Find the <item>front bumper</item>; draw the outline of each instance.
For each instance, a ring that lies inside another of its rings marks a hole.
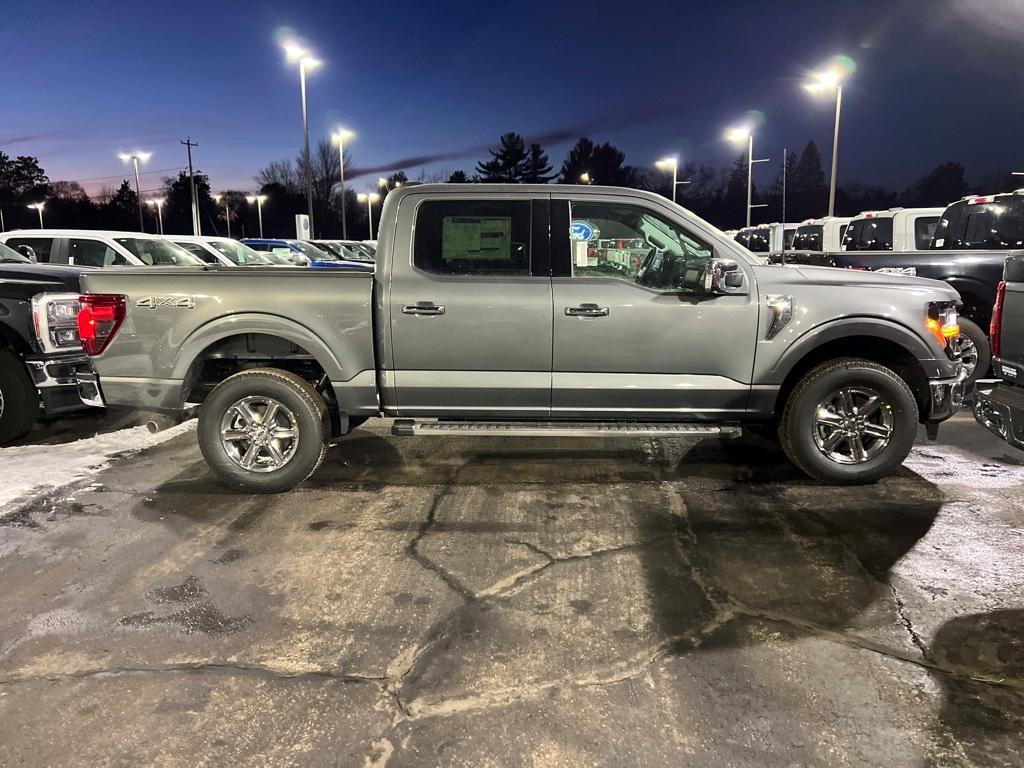
[[[1009,384],[996,384],[992,389],[975,391],[974,414],[977,422],[1012,446],[1020,450],[1024,450],[1024,389]]]
[[[88,357],[84,355],[56,355],[52,356],[26,356],[25,362],[39,395],[43,414],[47,416],[54,416],[91,407],[103,407],[104,405],[96,380],[96,376]]]
[[[929,380],[929,387],[930,400],[924,422],[937,422],[946,420],[953,416],[963,404],[966,383],[964,375],[949,379]]]

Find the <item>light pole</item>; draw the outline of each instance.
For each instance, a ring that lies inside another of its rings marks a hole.
[[[306,90],[306,78],[307,70],[311,70],[320,65],[319,61],[312,57],[311,53],[293,41],[284,44],[287,60],[299,63],[301,105],[304,140],[304,177],[306,189],[307,205],[307,211],[310,227],[310,237],[314,236],[312,180],[309,140],[308,120]]]
[[[225,211],[225,216],[227,231],[227,237],[231,238],[230,227],[230,222],[229,199],[224,195],[216,195],[214,198],[215,202],[219,204],[223,199]]]
[[[158,217],[159,235],[164,235],[162,220],[162,208],[165,202],[165,198],[157,198],[155,199],[150,199],[146,201],[147,205],[156,206]]]
[[[119,154],[119,158],[124,162],[132,162],[134,169],[136,191],[137,195],[140,232],[144,231],[143,214],[140,186],[139,163],[148,161],[152,153],[137,151],[133,153],[123,153]]]
[[[842,105],[842,81],[844,76],[852,71],[853,63],[848,59],[837,57],[827,68],[811,74],[811,80],[804,84],[804,89],[813,94],[818,94],[834,89],[836,95],[834,128],[828,210],[828,217],[834,215],[837,180],[841,109]]]
[[[676,202],[676,189],[678,185],[690,184],[690,180],[682,181],[677,181],[678,167],[678,158],[674,157],[669,157],[656,162],[654,167],[664,171],[671,170],[672,174],[672,191],[671,198],[674,203]]]
[[[246,200],[250,203],[256,202],[258,211],[258,217],[260,238],[263,239],[262,208],[262,203],[267,199],[267,195],[256,195],[252,196],[247,196]]]
[[[344,164],[344,142],[348,139],[354,138],[354,132],[342,128],[338,128],[331,138],[338,144],[339,152],[340,185],[341,195],[341,207],[342,239],[347,241],[347,227]]]
[[[767,204],[752,204],[752,168],[755,163],[768,162],[767,158],[754,160],[753,155],[753,138],[752,127],[748,125],[743,125],[728,129],[725,133],[725,139],[737,145],[747,144],[747,163],[748,167],[747,180],[746,223],[747,228],[751,225],[751,210],[755,207],[766,207]]]
[[[369,227],[369,240],[373,240],[372,204],[380,200],[380,194],[373,192],[375,193],[359,194],[357,197],[358,202],[367,202],[367,207]]]
[[[39,225],[41,229],[44,228],[43,219],[43,213],[44,202],[40,202],[38,203],[30,204],[26,207],[37,210],[39,218]]]

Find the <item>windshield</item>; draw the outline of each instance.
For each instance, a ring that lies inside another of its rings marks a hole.
[[[354,243],[342,243],[338,242],[333,244],[339,251],[343,258],[350,260],[365,262],[374,260],[374,255],[360,244]]]
[[[883,218],[859,219],[851,222],[847,228],[842,241],[842,248],[847,251],[862,251],[893,250],[893,220],[890,216]]]
[[[31,260],[23,256],[14,250],[0,242],[0,262],[5,263],[32,263]]]
[[[300,252],[312,260],[329,261],[338,261],[337,257],[330,253],[314,246],[307,242],[301,241],[296,241],[292,244],[301,251]]]
[[[823,239],[823,225],[816,224],[798,226],[792,245],[793,250],[821,251]]]
[[[1024,247],[1024,197],[1013,195],[1002,195],[987,203],[972,204],[968,201],[960,201],[947,208],[936,228],[932,239],[931,248],[940,249],[1004,249]]]
[[[125,237],[114,240],[147,265],[203,266],[204,262],[181,247],[167,241],[157,239]]]
[[[237,265],[267,265],[276,263],[248,246],[233,240],[211,240],[207,240],[208,244]]]

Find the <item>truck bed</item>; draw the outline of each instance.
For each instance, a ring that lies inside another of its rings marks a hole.
[[[201,356],[243,358],[271,346],[275,353],[298,361],[309,360],[320,367],[336,391],[344,391],[349,412],[358,413],[377,408],[372,306],[373,276],[370,272],[251,267],[216,269],[172,267],[102,269],[82,276],[81,285],[84,293],[125,295],[126,317],[107,348],[92,360],[102,383],[103,396],[108,404],[125,404],[162,409],[181,409],[193,387],[201,385],[202,372],[193,363]],[[244,323],[245,334],[236,330]]]

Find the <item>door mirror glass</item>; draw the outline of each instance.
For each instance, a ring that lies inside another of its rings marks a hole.
[[[731,259],[719,258],[711,258],[708,263],[708,267],[705,273],[705,291],[710,294],[717,295],[742,295],[747,293],[745,274],[737,262]]]

